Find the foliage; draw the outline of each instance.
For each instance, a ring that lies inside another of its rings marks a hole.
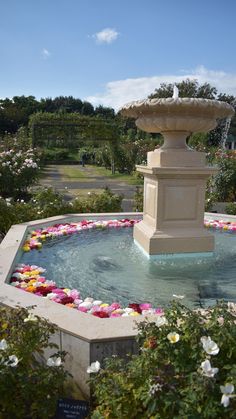
[[[77,148],[84,140],[95,141],[117,141],[117,127],[112,118],[103,118],[100,116],[92,116],[85,113],[81,115],[77,113],[53,113],[39,112],[32,115],[29,120],[29,127],[30,137],[34,146],[45,147],[49,148],[52,147],[62,147]]]
[[[149,96],[150,99],[156,98],[163,98],[172,97],[173,93],[173,88],[175,84],[179,90],[179,97],[203,98],[208,99],[216,99],[220,101],[224,101],[232,105],[236,110],[236,99],[233,95],[229,95],[222,93],[218,93],[216,88],[208,83],[200,84],[197,79],[193,80],[187,79],[180,82],[172,83],[161,83],[160,88],[155,89],[154,93]],[[219,146],[226,128],[226,120],[221,120],[218,124],[217,128],[208,133],[204,141],[206,141],[206,145],[211,146]],[[236,116],[234,116],[232,120],[231,127],[228,133],[235,133]]]
[[[28,131],[26,127],[22,127],[18,129],[18,131],[14,135],[9,133],[5,133],[2,137],[0,141],[0,148],[5,151],[9,151],[11,149],[17,150],[17,151],[21,150],[25,151],[31,148],[31,142],[28,135]]]
[[[57,399],[62,395],[64,380],[65,382],[67,375],[62,364],[66,355],[65,352],[59,352],[58,346],[50,341],[51,336],[56,332],[56,327],[46,320],[34,315],[32,309],[16,308],[18,309],[0,308],[0,315],[0,390],[1,394],[0,403],[0,417],[4,419],[14,418],[47,419],[53,416],[56,406]],[[46,349],[49,354],[51,360],[46,362],[44,352]],[[53,366],[53,361],[57,364]]]
[[[129,130],[128,136],[123,136],[119,142],[113,143],[109,146],[105,145],[94,150],[96,164],[108,168],[112,167],[111,166],[114,160],[115,169],[120,173],[126,173],[130,174],[135,171],[136,164],[146,164],[147,154],[148,151],[153,150],[160,140],[156,138],[143,138]]]
[[[26,191],[28,187],[35,183],[39,175],[39,156],[37,156],[37,152],[35,149],[23,150],[11,149],[9,150],[0,152],[0,194],[5,197],[15,197],[22,193]]]
[[[226,303],[218,303],[215,307],[205,310],[191,310],[179,303],[173,302],[169,308],[165,310],[165,315],[158,317],[156,321],[146,321],[138,325],[138,342],[141,354],[132,356],[128,362],[117,358],[107,360],[106,366],[96,374],[92,374],[91,382],[94,399],[94,406],[93,419],[112,418],[158,419],[171,418],[189,418],[200,419],[235,418],[236,400],[235,394],[227,394],[225,389],[221,386],[228,384],[236,386],[236,348],[235,344],[236,332],[235,318],[236,314],[236,307],[231,302],[232,310],[229,310]]]
[[[214,179],[214,183],[215,193],[218,201],[236,201],[236,152],[232,151],[227,152],[220,150],[216,154],[215,162],[216,162],[219,170]]]
[[[229,203],[226,207],[225,210],[227,214],[234,215],[236,215],[236,204],[235,202],[231,202],[233,203]]]
[[[44,188],[36,191],[28,203],[23,200],[13,201],[13,199],[6,199],[0,198],[0,234],[6,234],[11,225],[24,222],[60,215],[75,213],[106,212],[121,212],[121,206],[122,196],[114,194],[107,188],[100,194],[93,193],[88,194],[87,198],[80,197],[76,197],[73,201],[69,202],[64,199],[63,195],[55,191],[51,188]]]
[[[204,150],[207,146],[208,134],[206,133],[193,133],[189,138],[188,142],[188,146],[191,148],[193,148],[199,151],[206,151]]]
[[[137,212],[142,212],[143,210],[143,188],[141,187],[137,187],[134,196],[134,210],[139,211]]]
[[[46,164],[49,160],[50,162],[55,161],[64,161],[68,159],[69,157],[69,150],[67,149],[56,148],[53,148],[49,149],[43,149],[42,155],[42,159]]]
[[[15,133],[19,128],[28,124],[30,115],[39,112],[46,112],[64,114],[77,113],[77,114],[108,118],[114,118],[114,109],[99,105],[95,110],[92,104],[86,101],[70,96],[61,96],[53,98],[43,98],[39,101],[33,96],[14,96],[12,99],[6,98],[0,100],[0,135],[6,132]]]
[[[173,93],[173,88],[175,84],[179,90],[179,97],[192,97],[214,99],[216,98],[217,91],[215,87],[211,86],[208,82],[201,85],[199,83],[196,79],[194,80],[187,79],[180,82],[172,83],[166,84],[168,83],[161,83],[160,88],[156,89],[154,93],[149,96],[150,99],[157,98],[165,98],[172,97]]]

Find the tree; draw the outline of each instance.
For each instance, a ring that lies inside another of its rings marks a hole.
[[[101,105],[97,106],[99,107],[96,107],[94,114],[100,116],[102,116],[104,118],[113,118],[115,117],[115,113],[114,109],[109,107],[105,107]]]
[[[201,84],[196,80],[187,79],[177,83],[170,84],[162,83],[158,89],[155,89],[154,93],[149,96],[150,99],[159,98],[163,98],[172,97],[174,85],[176,85],[179,90],[179,97],[205,98],[206,99],[216,99],[220,101],[224,101],[232,105],[236,110],[236,98],[232,95],[228,95],[224,93],[218,94],[217,89],[213,86],[208,83]],[[226,119],[219,121],[219,122],[217,127],[209,133],[207,135],[206,145],[211,147],[217,147],[221,144],[223,136],[227,134],[228,125],[228,121]],[[232,123],[229,132],[230,133],[234,134],[236,130],[236,117],[233,117]]]
[[[3,129],[1,126],[1,131],[6,131],[14,133],[22,126],[27,124],[29,119],[30,115],[40,110],[40,103],[36,100],[34,96],[15,96],[11,99],[7,98],[2,100],[0,104],[1,112],[0,118],[3,123]]]
[[[199,86],[199,82],[196,79],[194,80],[187,79],[180,82],[172,83],[166,84],[168,83],[161,83],[160,88],[155,89],[154,93],[149,96],[150,99],[157,98],[165,98],[172,97],[174,85],[176,85],[179,90],[179,97],[185,97],[215,99],[217,94],[217,89],[209,84],[210,83],[205,83]]]
[[[87,115],[89,116],[94,115],[94,108],[92,104],[90,102],[84,101],[82,106],[81,113],[83,115]]]

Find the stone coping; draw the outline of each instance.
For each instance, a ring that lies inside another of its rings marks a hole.
[[[204,117],[223,118],[228,117],[232,117],[235,111],[232,106],[225,102],[211,99],[193,98],[176,98],[170,97],[168,98],[157,98],[134,101],[126,104],[119,110],[123,116],[138,118],[143,115],[150,115],[154,113],[158,116],[158,115],[162,114],[170,116],[169,114],[171,111],[171,116],[178,114],[185,116],[188,115],[194,115],[195,118],[200,115]]]
[[[28,233],[32,228],[52,225],[56,223],[79,221],[86,219],[109,219],[114,218],[118,219],[129,218],[140,218],[143,213],[105,213],[93,214],[71,214],[62,216],[58,216],[29,222],[12,226],[2,242],[0,246],[0,304],[12,307],[21,306],[26,307],[31,306],[35,306],[34,312],[38,315],[46,318],[51,322],[57,325],[60,330],[68,333],[89,342],[109,341],[119,339],[129,339],[137,334],[137,323],[144,320],[144,316],[139,316],[134,318],[126,317],[101,319],[91,315],[77,311],[43,298],[27,293],[8,284],[9,277],[12,269],[18,262],[22,253],[21,249]],[[221,214],[205,213],[205,217],[212,220],[221,220],[236,221],[236,216],[232,216]],[[150,320],[157,317],[148,316]]]
[[[7,283],[9,279],[12,269],[19,261],[22,252],[21,248],[30,230],[36,227],[48,226],[57,223],[80,221],[84,219],[107,219],[140,218],[143,213],[115,213],[93,214],[71,214],[63,216],[50,217],[46,219],[38,220],[12,226],[2,242],[0,246],[0,303],[4,305],[12,307],[21,306],[26,307],[34,305],[36,306],[34,310],[35,314],[46,318],[50,321],[58,326],[60,330],[64,331],[90,342],[96,341],[103,341],[115,339],[128,339],[136,335],[136,322],[144,320],[142,315],[135,319],[129,317],[102,319],[77,311],[51,301],[17,289]]]

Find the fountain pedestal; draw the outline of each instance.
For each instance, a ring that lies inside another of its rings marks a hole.
[[[197,252],[212,252],[214,249],[214,238],[209,232],[205,230],[203,225],[206,181],[209,176],[215,171],[206,167],[201,168],[173,167],[153,167],[137,166],[137,170],[144,174],[144,211],[143,220],[138,224],[134,226],[134,238],[149,255],[170,253]]]
[[[148,153],[147,166],[136,166],[137,170],[144,175],[144,211],[143,220],[134,227],[134,240],[150,255],[180,253],[189,253],[212,252],[214,248],[214,236],[204,229],[204,212],[206,183],[208,178],[218,170],[214,168],[205,166],[205,153],[196,152],[186,146],[186,138],[193,132],[206,132],[214,128],[217,124],[217,119],[232,115],[234,111],[232,107],[226,103],[213,100],[189,98],[178,98],[158,99],[134,102],[125,106],[121,111],[123,115],[136,118],[136,125],[145,132],[160,132],[164,138],[164,145],[159,149]]]
[[[186,144],[186,138],[190,133],[182,131],[183,132],[172,132],[164,133],[164,144],[162,148],[148,153],[147,162],[147,166],[136,166],[137,171],[141,172],[144,176],[144,213],[143,220],[134,227],[134,238],[149,255],[172,253],[211,252],[214,250],[214,237],[209,232],[205,230],[203,225],[204,215],[206,182],[209,176],[215,173],[216,169],[205,166],[205,153],[197,152],[188,148]]]

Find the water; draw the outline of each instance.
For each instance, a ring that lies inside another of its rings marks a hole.
[[[229,128],[230,128],[231,120],[233,118],[229,117],[225,119],[225,125],[222,131],[222,135],[220,145],[223,150],[227,149],[226,148],[226,142],[228,134]]]
[[[28,253],[24,253],[20,262],[43,267],[47,270],[46,277],[56,282],[58,286],[79,289],[83,298],[90,296],[108,303],[115,301],[121,302],[125,306],[132,302],[150,302],[157,306],[164,306],[171,299],[173,294],[181,294],[186,296],[184,302],[191,306],[207,306],[213,304],[215,300],[224,298],[229,301],[236,301],[236,234],[215,232],[216,244],[216,250],[213,256],[205,258],[191,257],[170,258],[161,260],[148,260],[133,241],[133,228],[110,228],[103,230],[86,230],[76,234],[51,240],[44,244],[41,251],[34,250]]]

